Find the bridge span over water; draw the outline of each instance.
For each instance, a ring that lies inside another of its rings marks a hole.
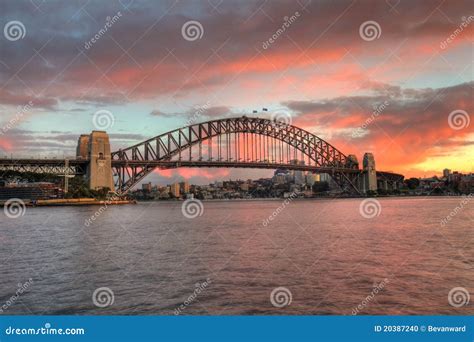
[[[183,167],[207,167],[277,169],[298,170],[330,175],[342,190],[357,194],[365,193],[381,186],[386,189],[396,189],[403,180],[403,175],[390,172],[376,171],[374,156],[366,152],[361,166],[356,156],[346,155],[324,140],[305,130],[283,122],[243,116],[236,118],[219,119],[191,125],[167,132],[132,146],[112,152],[107,132],[94,131],[89,135],[80,135],[78,143],[76,157],[72,159],[0,159],[0,170],[11,170],[25,172],[50,173],[64,175],[82,175],[87,178],[90,188],[95,189],[107,187],[121,194],[125,194],[155,169],[169,169]]]

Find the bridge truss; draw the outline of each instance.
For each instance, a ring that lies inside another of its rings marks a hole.
[[[184,127],[160,135],[130,147],[112,153],[112,166],[114,171],[116,188],[120,193],[125,193],[156,168],[197,167],[241,167],[274,169],[279,168],[310,171],[330,174],[337,184],[342,188],[358,193],[357,178],[361,175],[358,165],[332,145],[306,130],[282,122],[259,118],[251,118],[245,117],[214,120]]]
[[[43,174],[68,175],[85,175],[88,162],[87,160],[71,159],[72,160],[54,159],[0,159],[0,172],[15,171],[13,172],[28,173],[26,172]]]

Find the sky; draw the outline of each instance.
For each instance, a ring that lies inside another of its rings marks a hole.
[[[117,150],[185,125],[192,119],[200,121],[237,116],[282,117],[289,123],[307,130],[326,140],[345,154],[356,154],[361,161],[364,152],[373,152],[378,169],[418,177],[438,175],[446,168],[466,173],[474,171],[473,64],[474,6],[471,0],[431,1],[394,0],[364,1],[224,1],[218,0],[186,1],[39,1],[2,0],[0,6],[2,31],[0,35],[0,156],[61,158],[74,155],[78,136],[96,129],[106,129],[111,138],[112,150]],[[180,169],[164,171],[156,170],[147,180],[163,183],[186,178],[195,184],[216,180],[268,176],[269,170],[209,169]]]

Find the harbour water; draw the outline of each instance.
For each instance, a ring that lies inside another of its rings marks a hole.
[[[445,314],[449,315],[474,314],[473,301],[459,304],[459,300],[448,295],[455,288],[462,288],[474,295],[474,202],[460,198],[380,198],[374,213],[361,213],[362,199],[293,200],[203,202],[195,219],[183,214],[181,202],[149,202],[126,206],[25,208],[24,216],[9,218],[2,214],[0,225],[0,314],[65,314],[172,315],[287,314],[291,315],[354,314]],[[96,289],[107,288],[106,298],[93,298]],[[96,304],[105,299],[105,305]]]

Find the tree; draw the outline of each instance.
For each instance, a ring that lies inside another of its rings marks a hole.
[[[420,183],[419,179],[415,178],[410,178],[406,180],[405,179],[405,183],[409,189],[413,190],[417,188],[418,187]]]
[[[367,197],[375,197],[377,195],[377,191],[372,190],[368,190],[366,193]]]
[[[330,189],[328,182],[324,181],[322,182],[315,182],[312,187],[312,191],[315,193],[324,192],[331,190]]]

